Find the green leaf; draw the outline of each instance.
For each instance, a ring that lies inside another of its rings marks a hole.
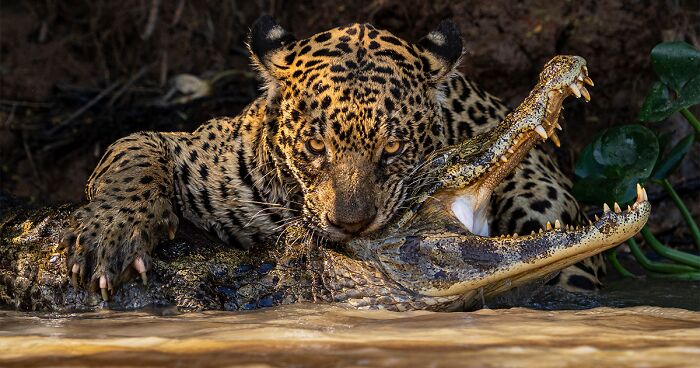
[[[618,126],[609,129],[597,139],[593,143],[593,155],[596,161],[605,167],[606,177],[616,176],[619,177],[632,174],[648,177],[658,156],[658,142],[654,133],[643,126],[637,124]],[[614,173],[610,173],[612,169]]]
[[[632,201],[636,196],[636,184],[640,182],[640,179],[635,177],[623,177],[621,178],[584,178],[576,181],[572,189],[572,194],[581,202],[599,205],[602,203],[612,203],[614,202],[623,203]]]
[[[638,118],[640,121],[647,122],[655,122],[663,120],[679,110],[680,108],[676,109],[674,102],[672,101],[669,89],[662,82],[655,82],[646,97],[642,105]]]
[[[692,146],[694,139],[694,134],[690,134],[685,137],[674,146],[666,157],[658,161],[653,172],[652,178],[656,180],[666,179],[680,164],[680,163]]]
[[[639,121],[654,122],[663,120],[681,109],[700,103],[700,52],[687,43],[681,42],[670,42],[657,45],[651,52],[652,65],[661,82],[656,82],[649,91],[640,111]]]
[[[661,81],[679,94],[684,88],[687,83],[700,75],[700,52],[688,43],[682,42],[666,42],[656,45],[651,52],[651,59],[653,68]]]
[[[697,75],[696,77],[687,82],[680,92],[679,94],[679,98],[676,102],[676,106],[683,106],[680,108],[686,108],[690,106],[695,105],[700,103],[700,75]],[[700,74],[700,70],[698,73]]]
[[[663,133],[659,133],[657,134],[657,138],[659,145],[659,152],[666,152],[668,147],[671,142],[673,138],[674,134],[673,132],[667,132]]]
[[[583,149],[581,153],[581,158],[577,162],[574,169],[577,176],[583,178],[603,177],[604,166],[596,161],[593,155],[593,144],[589,144]],[[602,134],[602,133],[595,136],[592,142],[596,142]]]
[[[638,124],[613,127],[603,132],[591,143],[585,147],[575,167],[575,173],[579,180],[574,184],[573,193],[580,201],[588,203],[615,202],[623,203],[632,200],[635,195],[635,185],[639,182],[647,179],[650,175],[658,157],[659,148],[657,139],[653,132]]]

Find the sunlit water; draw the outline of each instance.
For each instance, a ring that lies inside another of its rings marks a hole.
[[[466,313],[356,311],[325,305],[296,305],[251,312],[214,312],[179,314],[166,310],[143,312],[105,312],[64,315],[57,315],[0,311],[0,366],[136,366],[191,367],[248,366],[252,367],[305,366],[468,367],[472,366],[551,367],[700,366],[700,283],[673,283],[625,281],[609,286],[604,293],[593,296],[576,296],[555,292],[544,293],[538,302],[526,305],[531,308],[488,309]]]

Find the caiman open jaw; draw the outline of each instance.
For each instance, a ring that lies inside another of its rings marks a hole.
[[[614,246],[633,236],[642,228],[648,219],[651,208],[645,190],[638,185],[636,202],[624,211],[616,204],[613,211],[605,204],[603,216],[587,226],[565,229],[560,226],[549,227],[527,236],[506,236],[487,238],[470,234],[464,235],[436,230],[432,232],[385,239],[375,250],[384,273],[401,286],[422,296],[439,297],[462,295],[468,298],[481,288],[486,296],[493,295],[554,272]]]
[[[427,298],[463,295],[465,300],[481,289],[488,295],[493,295],[561,269],[618,244],[635,235],[648,220],[651,207],[644,189],[637,186],[637,201],[624,212],[615,202],[613,212],[605,203],[603,216],[587,226],[574,228],[556,221],[549,223],[537,233],[523,236],[517,234],[489,238],[485,220],[477,217],[484,214],[492,191],[525,156],[536,143],[551,138],[558,144],[555,131],[563,100],[570,95],[590,99],[584,84],[592,85],[583,58],[575,56],[558,56],[546,64],[537,85],[523,103],[510,114],[493,130],[455,146],[436,152],[421,169],[433,175],[419,174],[429,179],[423,187],[424,195],[415,197],[425,202],[400,220],[397,227],[384,234],[382,240],[363,244],[360,248],[371,249],[364,254],[373,254],[382,273],[405,289]]]
[[[494,189],[523,159],[535,144],[550,137],[556,146],[561,146],[555,129],[562,129],[558,122],[564,99],[572,95],[590,101],[590,95],[584,84],[594,85],[588,74],[585,60],[577,56],[557,56],[547,63],[540,75],[539,82],[521,105],[511,113],[494,129],[488,133],[476,137],[439,153],[447,158],[448,164],[439,169],[443,181],[433,188],[432,199],[426,206],[438,206],[451,213],[474,235],[489,236],[487,213],[489,199]]]

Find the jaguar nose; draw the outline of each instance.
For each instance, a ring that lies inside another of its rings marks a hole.
[[[354,216],[346,218],[336,218],[335,216],[327,215],[327,219],[328,223],[342,231],[343,233],[350,234],[357,234],[361,232],[367,228],[375,219],[377,214],[376,210],[364,213],[362,216]]]

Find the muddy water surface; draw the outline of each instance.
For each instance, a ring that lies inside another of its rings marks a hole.
[[[142,366],[182,367],[229,366],[352,366],[461,367],[484,366],[537,367],[571,366],[575,367],[630,366],[689,367],[700,365],[700,283],[649,283],[621,282],[594,296],[576,296],[554,292],[543,293],[546,302],[525,303],[526,307],[457,313],[358,311],[323,305],[296,305],[251,312],[213,312],[178,314],[165,310],[142,312],[104,312],[59,315],[0,311],[0,366]]]

